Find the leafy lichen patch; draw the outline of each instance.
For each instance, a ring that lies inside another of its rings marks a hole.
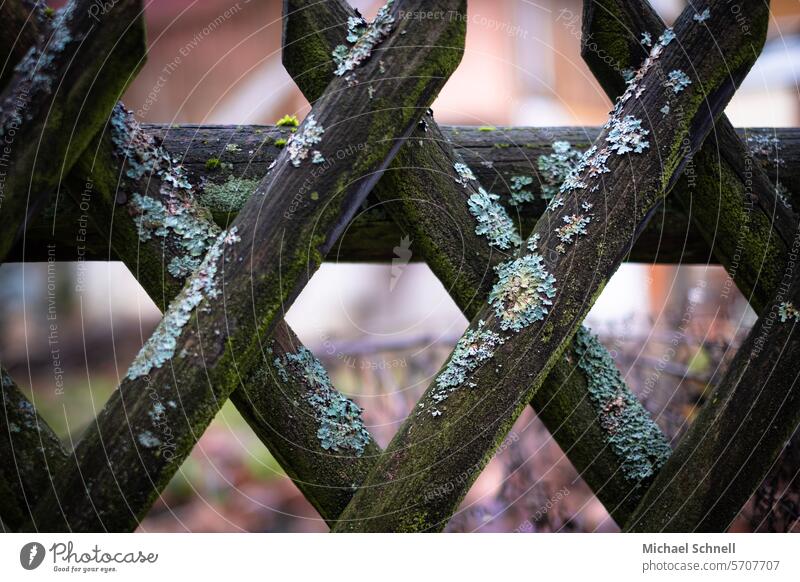
[[[318,426],[316,434],[322,448],[336,452],[348,450],[359,456],[363,454],[371,439],[361,417],[362,409],[354,402],[344,396],[335,389],[322,363],[306,347],[302,347],[295,353],[287,353],[284,357],[275,359],[275,365],[282,380],[288,382],[290,374],[302,379],[307,388],[304,398],[311,407]]]
[[[537,165],[542,183],[541,185],[542,199],[551,200],[559,191],[565,180],[574,173],[581,159],[582,153],[578,150],[573,149],[570,143],[566,141],[555,141],[552,145],[553,154],[539,155]]]
[[[706,21],[710,18],[710,10],[707,6],[703,11],[699,13],[695,13],[693,16],[693,20],[699,23],[702,23]]]
[[[468,165],[462,162],[456,162],[452,165],[456,173],[455,182],[465,187],[467,186],[469,182],[477,179],[475,175],[471,169]]]
[[[127,377],[132,380],[148,374],[152,369],[161,367],[174,356],[180,334],[196,309],[204,299],[216,299],[219,295],[217,277],[218,263],[223,255],[225,247],[232,245],[239,241],[236,226],[228,231],[221,232],[206,254],[201,264],[176,298],[170,305],[158,326],[141,349],[128,370]]]
[[[573,342],[575,354],[579,358],[578,366],[584,373],[591,402],[597,413],[602,428],[607,436],[608,442],[619,459],[622,473],[638,486],[652,479],[671,454],[671,450],[659,428],[644,408],[629,390],[611,357],[596,337],[584,327],[580,327]]]
[[[555,232],[561,242],[557,247],[557,250],[562,253],[566,252],[565,245],[572,244],[577,237],[588,234],[586,228],[591,220],[591,215],[576,214],[562,216],[562,219],[565,224],[555,229]]]
[[[664,86],[672,89],[673,93],[677,94],[684,90],[687,86],[691,84],[691,80],[684,71],[677,69],[669,72],[667,80],[664,82]]]
[[[220,232],[218,228],[202,209],[193,204],[194,190],[184,169],[172,159],[169,153],[154,142],[153,138],[142,130],[129,112],[117,104],[111,116],[112,138],[116,153],[125,161],[125,178],[134,181],[128,186],[135,192],[129,199],[128,209],[137,227],[139,240],[145,242],[157,237],[168,250],[166,255],[172,257],[167,265],[171,276],[179,279],[190,275],[199,265],[203,257]],[[159,187],[157,197],[135,191],[140,187],[147,186],[146,182],[157,183]]]
[[[429,410],[432,416],[438,416],[442,413],[437,407],[457,389],[466,383],[469,375],[485,362],[492,358],[496,348],[502,345],[505,339],[497,333],[486,327],[484,320],[480,320],[476,329],[470,328],[457,343],[445,368],[437,377],[430,398],[434,404]],[[474,387],[475,383],[469,382],[468,387]]]
[[[394,17],[390,12],[393,0],[388,1],[380,8],[373,21],[363,27],[363,18],[358,22],[349,20],[347,41],[353,44],[350,49],[345,45],[337,45],[332,54],[336,67],[334,73],[338,76],[342,76],[355,69],[370,57],[375,47],[385,40],[391,31],[395,21]]]
[[[800,322],[800,311],[790,302],[782,302],[779,307],[779,315],[781,322],[786,322],[792,320],[796,322]]]
[[[513,222],[506,210],[498,201],[500,196],[487,192],[480,186],[477,192],[472,194],[468,200],[469,211],[477,220],[476,234],[484,236],[488,239],[490,245],[505,250],[521,245],[521,239]]]
[[[299,167],[302,161],[308,158],[311,152],[312,157],[312,162],[317,163],[315,159],[322,154],[317,150],[312,151],[312,147],[320,143],[325,129],[317,121],[313,113],[310,113],[299,130],[295,133],[291,135],[287,143],[287,148],[290,160],[294,167]]]
[[[533,184],[533,176],[516,175],[510,177],[510,185],[509,189],[511,197],[509,202],[513,207],[528,202],[534,202],[534,197],[533,192],[526,188]]]
[[[519,331],[531,324],[544,318],[556,292],[555,279],[547,270],[542,257],[535,252],[496,266],[498,278],[489,296],[489,302],[499,319],[501,329]]]
[[[651,132],[641,127],[642,121],[630,115],[626,115],[624,118],[620,119],[614,116],[608,121],[610,129],[605,139],[610,144],[608,148],[620,155],[631,152],[637,153],[641,153],[651,144],[644,138]]]

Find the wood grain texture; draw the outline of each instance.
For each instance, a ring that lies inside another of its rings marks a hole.
[[[565,349],[583,318],[658,206],[677,181],[689,158],[697,151],[763,46],[769,9],[762,2],[745,2],[751,34],[744,35],[721,0],[700,4],[699,9],[709,6],[713,16],[704,27],[694,26],[694,8],[686,9],[674,27],[679,42],[669,43],[631,85],[615,111],[612,121],[596,140],[598,149],[615,144],[619,134],[630,135],[630,124],[620,130],[620,123],[643,120],[650,146],[624,155],[608,155],[606,172],[598,172],[598,164],[588,166],[575,179],[583,185],[571,193],[560,208],[539,220],[534,230],[546,271],[554,276],[557,294],[546,318],[528,322],[494,351],[494,357],[467,377],[473,385],[493,386],[489,391],[475,391],[463,386],[450,395],[440,415],[415,413],[401,427],[381,461],[341,517],[337,531],[431,531],[443,528],[479,472],[473,470],[467,480],[456,478],[467,468],[482,468]],[[563,218],[581,215],[583,202],[592,202],[595,215],[585,234],[576,235],[563,254],[557,248],[566,241],[557,228],[565,224]],[[479,334],[482,329],[500,335],[504,332],[500,314],[486,306],[474,319],[467,334]],[[663,86],[672,70],[691,71],[693,82],[678,93]],[[435,401],[435,385],[421,398],[426,407]],[[666,98],[677,115],[667,116],[660,113]],[[434,488],[449,492],[434,498],[419,495]],[[695,53],[707,55],[700,63],[689,60]],[[514,362],[500,368],[493,361]],[[542,285],[543,275],[535,285]]]
[[[173,330],[167,325],[150,340],[165,336],[165,343],[145,345],[143,355],[168,347],[166,361],[139,359],[57,478],[57,495],[49,495],[39,505],[32,527],[44,530],[125,531],[134,528],[228,396],[241,383],[241,377],[258,368],[267,356],[261,341],[275,330],[285,311],[322,261],[397,151],[399,138],[409,133],[458,64],[463,51],[464,19],[413,21],[399,18],[399,11],[420,8],[421,2],[410,0],[392,5],[396,24],[372,57],[353,71],[355,78],[338,77],[328,88],[298,130],[296,136],[309,136],[315,122],[324,129],[324,138],[315,146],[328,163],[313,163],[310,158],[299,160],[288,146],[240,212],[213,254],[193,277],[167,312],[166,322],[190,319]],[[166,404],[158,426],[154,426],[152,390]],[[442,0],[437,6],[445,10],[463,14],[464,2]],[[381,78],[380,94],[371,95],[364,80]],[[166,437],[161,431],[163,425],[169,426],[170,449],[164,448]],[[105,478],[110,467],[117,476],[113,485]],[[59,503],[69,519],[56,515]],[[168,407],[169,401],[180,402],[181,407]]]

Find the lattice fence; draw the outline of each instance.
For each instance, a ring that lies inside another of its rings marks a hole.
[[[439,127],[428,108],[462,56],[466,22],[465,0],[391,0],[368,25],[342,0],[285,0],[283,63],[313,107],[299,127],[141,127],[117,100],[145,58],[142,0],[115,0],[99,11],[93,1],[75,0],[53,15],[30,2],[4,2],[0,11],[7,22],[31,21],[26,38],[0,38],[17,69],[2,79],[3,168],[0,251],[4,260],[44,260],[48,243],[57,242],[65,259],[122,260],[165,314],[109,402],[69,454],[4,370],[0,433],[0,518],[9,530],[125,531],[134,529],[228,397],[333,531],[432,531],[441,530],[526,405],[532,406],[617,523],[627,531],[724,531],[759,484],[800,421],[794,325],[800,319],[796,219],[781,200],[800,190],[791,166],[776,183],[765,171],[777,142],[774,133],[735,131],[722,112],[763,47],[770,9],[763,0],[691,2],[670,30],[644,0],[586,0],[583,17],[583,56],[615,105],[605,126],[595,130],[511,128],[489,131]],[[361,421],[359,407],[336,392],[323,368],[282,319],[284,313],[334,246],[343,258],[382,260],[400,233],[409,235],[472,324],[386,450],[380,450]],[[728,371],[675,451],[624,383],[609,354],[581,323],[610,276],[625,259],[706,261],[709,247],[761,317]],[[493,188],[518,204],[520,223],[483,187],[497,175],[515,176]],[[366,213],[353,223],[346,248],[335,245],[369,195],[386,211]],[[779,133],[783,159],[798,157],[796,129]],[[88,210],[83,245],[60,226],[79,219]],[[209,143],[236,143],[213,162]],[[592,145],[582,157],[558,144],[563,141],[585,146]],[[529,159],[544,159],[532,174]]]

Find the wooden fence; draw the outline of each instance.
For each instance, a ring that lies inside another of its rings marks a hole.
[[[800,421],[794,325],[800,318],[800,282],[794,269],[799,237],[791,203],[800,203],[798,130],[734,130],[722,112],[762,49],[769,15],[768,2],[743,0],[738,11],[722,0],[693,2],[669,30],[645,0],[586,0],[583,17],[583,57],[616,105],[602,129],[438,127],[428,107],[461,59],[466,25],[465,0],[391,0],[368,25],[342,0],[284,0],[283,63],[313,107],[299,127],[141,127],[117,100],[145,59],[142,0],[115,0],[100,14],[88,0],[74,0],[54,14],[29,1],[5,2],[0,13],[27,33],[0,37],[17,70],[4,78],[0,126],[4,140],[0,251],[3,261],[46,260],[48,247],[56,243],[60,260],[122,260],[165,315],[99,416],[69,453],[4,370],[0,440],[0,517],[7,529],[23,531],[128,531],[135,528],[228,397],[333,531],[437,531],[443,528],[524,407],[531,405],[612,517],[627,531],[724,531],[763,478]],[[282,319],[285,312],[329,252],[348,260],[383,261],[403,235],[408,235],[472,324],[388,447],[382,451],[362,424],[359,407],[335,391],[323,367]],[[722,263],[760,317],[729,370],[674,451],[627,386],[604,347],[581,324],[606,282],[623,260]],[[83,221],[86,235],[76,241],[75,223]],[[767,170],[781,161],[780,182]],[[360,214],[369,197],[381,204]]]

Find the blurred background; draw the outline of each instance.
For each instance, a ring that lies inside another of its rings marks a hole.
[[[90,263],[82,292],[75,293],[76,265],[61,262],[48,273],[46,263],[0,266],[0,358],[69,448],[101,408],[161,315],[124,266],[117,263]],[[304,343],[324,362],[336,387],[363,406],[365,421],[379,443],[385,446],[443,362],[468,323],[425,264],[410,263],[394,278],[390,265],[326,264],[319,270],[289,312],[287,319]],[[310,108],[280,63],[281,1],[275,0],[157,0],[147,6],[149,59],[123,99],[143,123],[270,124],[285,114],[306,115]],[[685,431],[704,395],[721,377],[735,348],[756,319],[740,294],[728,291],[727,274],[717,266],[624,264],[606,288],[587,321],[613,354],[630,387],[637,392],[650,385],[641,400],[673,443]],[[462,63],[433,106],[438,123],[476,125],[594,126],[604,123],[611,105],[579,56],[580,4],[577,0],[470,0],[466,49]],[[230,404],[226,404],[140,527],[141,531],[328,531],[325,525]],[[618,529],[529,408],[513,427],[511,443],[489,463],[447,528],[451,531],[614,531]],[[773,17],[766,49],[726,112],[736,127],[800,126],[798,83],[800,60],[800,3],[795,0],[772,0]],[[798,446],[786,450],[782,460],[733,525],[736,531],[799,529],[797,484],[793,480],[800,465]],[[47,285],[56,288],[58,323],[56,342],[64,372],[64,390],[56,389],[52,363],[53,338],[47,314]],[[685,4],[680,0],[660,0],[652,2],[667,22],[673,21]],[[362,0],[352,3],[369,19],[381,2]]]

